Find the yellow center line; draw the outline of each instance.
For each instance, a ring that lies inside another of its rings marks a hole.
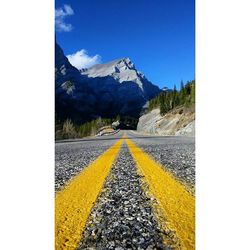
[[[132,155],[135,160],[140,172],[144,175],[146,181],[149,187],[149,191],[157,200],[159,204],[161,213],[161,217],[168,223],[171,229],[175,230],[178,238],[179,238],[182,249],[186,249],[188,250],[195,249],[195,198],[187,191],[185,187],[174,178],[168,171],[164,170],[163,166],[153,160],[149,155],[144,152],[138,147],[130,140],[126,138],[126,142]]]
[[[55,246],[56,250],[67,249],[76,249],[82,236],[83,231],[92,208],[98,196],[109,173],[113,163],[117,156],[122,145],[123,139],[120,139],[112,146],[79,174],[61,191],[56,194],[55,203]]]

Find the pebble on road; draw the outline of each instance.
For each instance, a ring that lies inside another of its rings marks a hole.
[[[168,245],[163,244],[162,231],[161,227],[157,222],[156,217],[152,208],[153,198],[148,197],[145,192],[145,187],[142,188],[143,183],[141,177],[138,173],[134,162],[127,147],[124,143],[117,160],[114,165],[94,208],[93,209],[86,227],[83,233],[83,237],[78,249],[114,249],[118,250],[127,249],[175,249],[177,241],[173,231],[167,232],[168,241]]]

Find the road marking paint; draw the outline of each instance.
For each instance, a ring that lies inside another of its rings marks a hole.
[[[172,174],[167,171],[158,163],[154,161],[151,157],[138,147],[130,140],[126,138],[126,142],[133,157],[138,167],[140,172],[144,175],[146,183],[148,184],[149,192],[158,200],[161,212],[162,212],[161,216],[164,220],[168,222],[170,228],[175,230],[183,249],[192,250],[190,249],[195,249],[195,198],[186,190],[184,186],[175,179]]]
[[[82,232],[86,224],[88,217],[95,202],[111,169],[112,165],[116,158],[120,150],[123,140],[124,139],[120,139],[112,146],[79,174],[61,191],[56,194],[55,201],[55,246],[56,250],[67,249],[76,249],[82,236]]]

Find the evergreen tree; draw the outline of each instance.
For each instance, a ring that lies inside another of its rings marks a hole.
[[[193,80],[191,91],[191,102],[192,104],[195,103],[195,84]]]
[[[193,80],[194,81],[189,81],[184,85],[182,80],[181,83],[180,90],[178,91],[177,92],[175,84],[172,92],[162,92],[157,96],[149,101],[149,111],[155,108],[159,107],[162,115],[166,113],[170,110],[178,106],[183,105],[187,106],[195,103],[195,81]]]
[[[180,90],[183,90],[184,88],[184,84],[182,79],[180,85]]]

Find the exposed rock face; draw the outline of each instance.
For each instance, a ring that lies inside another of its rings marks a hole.
[[[80,75],[78,70],[70,64],[67,58],[64,54],[63,51],[57,43],[55,45],[55,79],[56,87],[59,87],[59,85],[68,80],[71,78],[77,81],[81,80],[80,79]]]
[[[93,92],[85,79],[83,79],[79,71],[74,67],[70,64],[67,58],[64,54],[62,50],[56,42],[55,47],[55,109],[57,117],[62,120],[70,118],[76,121],[81,120],[82,116],[87,118],[86,119],[93,117],[96,113],[95,110],[96,98]],[[85,120],[84,117],[82,120]]]
[[[159,88],[148,81],[144,75],[140,72],[136,70],[135,66],[131,61],[129,58],[121,58],[123,59],[118,59],[108,63],[95,65],[88,69],[83,70],[82,69],[81,74],[86,75],[91,78],[100,77],[105,77],[110,76],[115,80],[120,83],[132,82],[136,84],[137,84],[141,91],[141,95],[146,99],[150,99],[151,98],[160,92]]]
[[[95,65],[88,69],[82,70],[81,73],[89,76],[90,77],[100,77],[111,76],[115,79],[119,81],[121,83],[125,81],[137,81],[139,77],[140,73],[136,71],[134,65],[130,60],[129,58],[122,58],[124,59],[119,59],[103,64],[101,64]]]
[[[81,117],[78,119],[89,120],[97,116],[110,117],[115,116],[118,114],[138,117],[143,107],[148,100],[159,94],[160,89],[147,80],[145,76],[137,70],[129,58],[118,59],[108,63],[96,65],[88,69],[82,69],[80,71],[71,65],[60,47],[56,44],[55,52],[56,54],[55,68],[56,102],[56,112],[60,117],[63,116],[63,119]]]
[[[195,136],[195,114],[194,107],[190,108],[186,108],[180,107],[182,108],[177,108],[169,112],[165,115],[161,117],[159,108],[153,110],[148,113],[140,117],[137,127],[137,131],[144,134],[161,135],[178,135],[191,136]]]
[[[183,128],[177,131],[175,135],[184,135],[195,136],[195,121],[193,121],[191,122]]]
[[[84,78],[88,78],[88,80],[91,84],[96,95],[100,97],[99,102],[101,111],[105,114],[105,110],[109,109],[108,113],[112,110],[115,111],[119,110],[117,113],[124,115],[138,116],[144,104],[150,99],[157,95],[161,91],[158,87],[149,82],[143,74],[136,70],[134,65],[129,58],[123,58],[108,63],[95,65],[88,69],[84,69],[80,71]]]
[[[118,128],[120,124],[119,120],[115,121],[112,123],[112,128],[114,128],[114,129]]]

